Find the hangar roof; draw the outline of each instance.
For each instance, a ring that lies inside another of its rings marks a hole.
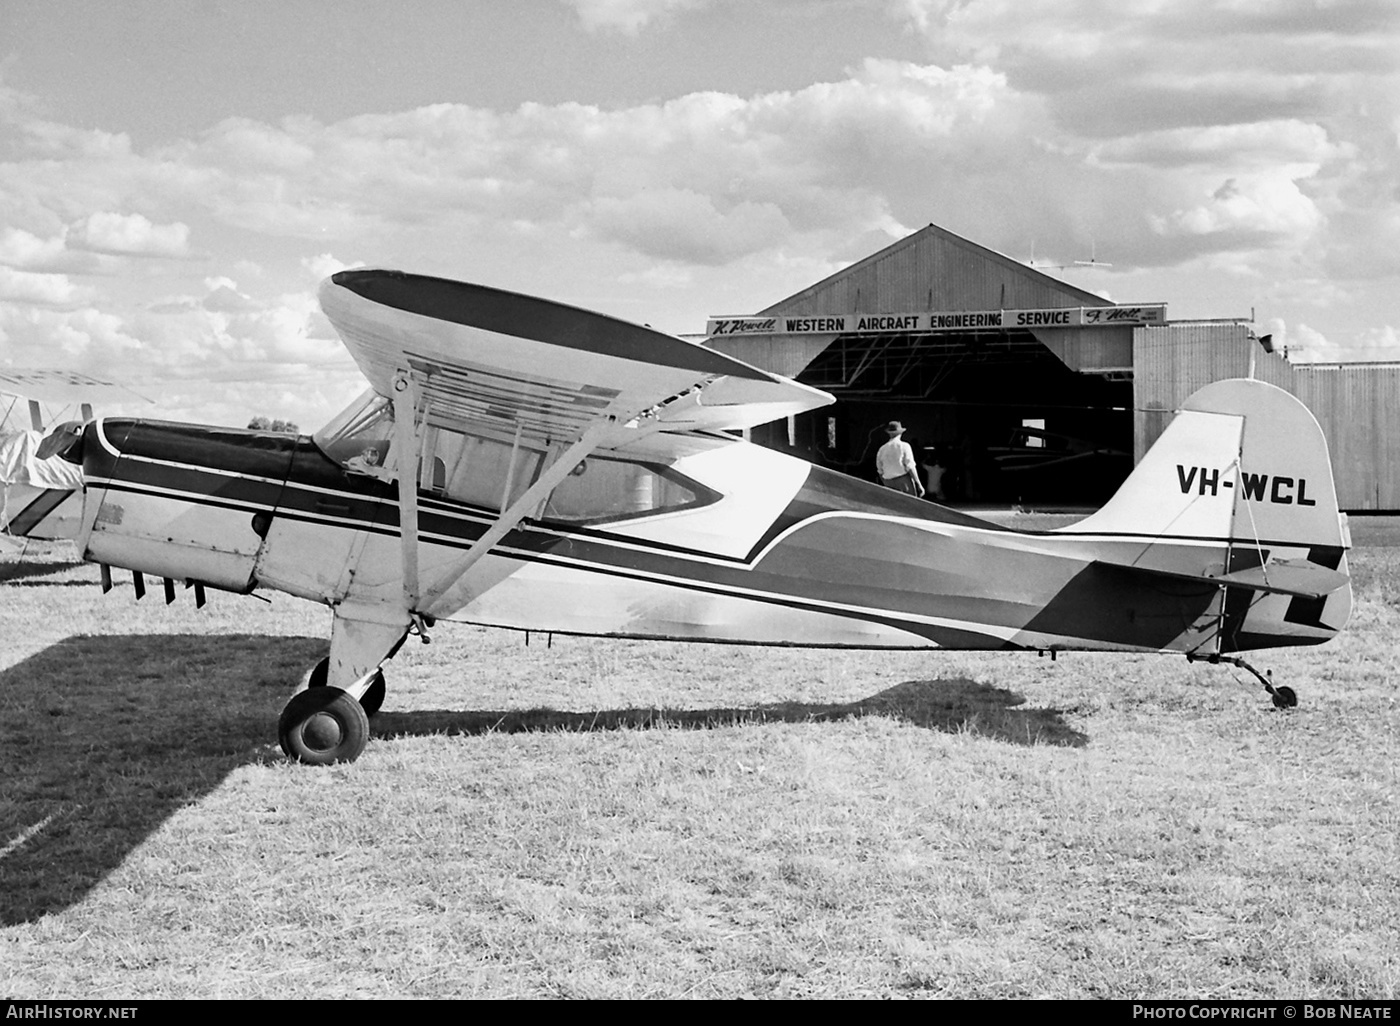
[[[762,314],[828,314],[873,311],[1037,309],[1112,305],[1110,300],[1067,283],[931,223],[915,233],[761,311]]]

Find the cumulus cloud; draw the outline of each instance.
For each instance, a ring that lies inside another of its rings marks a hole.
[[[870,59],[845,80],[746,98],[722,93],[695,93],[662,103],[607,110],[583,104],[526,104],[507,114],[445,103],[394,114],[364,115],[325,125],[306,118],[286,119],[277,126],[225,122],[198,139],[160,147],[116,176],[104,165],[102,183],[113,191],[164,197],[168,205],[201,209],[227,225],[271,235],[347,240],[452,226],[465,235],[484,222],[575,233],[615,242],[647,256],[704,263],[732,259],[817,231],[843,238],[879,227],[929,220],[929,194],[938,187],[951,188],[969,166],[968,151],[1006,146],[1035,115],[1000,76],[983,68],[942,68]],[[87,214],[71,231],[70,245],[110,252],[185,255],[189,242],[184,220],[155,225],[141,215]],[[79,161],[68,173],[91,188],[90,201],[105,198]]]
[[[1360,336],[1357,340],[1356,348],[1372,351],[1378,355],[1374,358],[1391,360],[1400,359],[1400,332],[1393,326],[1387,325],[1382,327],[1371,329]]]
[[[130,355],[141,349],[141,342],[132,335],[121,318],[92,308],[63,311],[24,307],[0,302],[0,338],[18,366],[50,367],[61,364],[79,366],[91,372],[102,373],[118,370],[130,373]]]
[[[20,228],[8,227],[0,231],[0,265],[24,271],[86,274],[109,273],[113,270],[113,261],[103,255],[72,250],[67,247],[66,231],[44,238]]]
[[[183,258],[190,255],[188,245],[189,229],[187,225],[178,222],[162,225],[155,224],[139,213],[125,214],[104,211],[92,213],[70,227],[67,243],[74,248],[115,255]]]
[[[781,210],[774,204],[736,203],[721,211],[711,198],[689,190],[657,189],[644,191],[630,197],[603,197],[597,200],[590,222],[593,230],[606,237],[629,244],[644,254],[700,264],[723,264],[737,256],[782,242],[792,230]]]
[[[235,280],[223,277],[205,279],[205,285],[209,290],[199,304],[206,310],[227,313],[241,313],[257,309],[259,305],[252,297],[240,291]]]
[[[113,297],[72,283],[65,276],[18,271],[0,265],[0,345],[8,362],[18,366],[74,367],[129,383],[158,401],[160,417],[242,425],[254,413],[274,414],[314,425],[363,387],[357,370],[321,315],[311,288],[260,300],[224,274],[205,277],[201,291],[170,296],[136,307],[114,301]],[[289,400],[272,406],[265,397],[273,393]]]
[[[5,228],[0,234],[0,262],[10,267],[31,269],[49,266],[59,259],[65,250],[64,238],[59,236],[42,239],[32,233],[16,228]]]
[[[318,283],[328,277],[342,270],[350,268],[364,266],[363,261],[348,262],[341,260],[329,253],[321,253],[314,256],[301,258],[300,264],[311,276]]]
[[[602,29],[619,31],[634,36],[650,22],[676,12],[704,6],[709,0],[561,0],[568,6],[574,9],[584,27],[590,31]]]
[[[1195,236],[1236,234],[1259,243],[1271,235],[1305,235],[1321,224],[1321,215],[1313,203],[1301,191],[1296,183],[1282,176],[1260,176],[1250,179],[1229,179],[1211,194],[1209,200],[1189,209],[1176,211],[1168,216],[1151,218],[1154,229],[1164,235],[1179,233]]]
[[[314,301],[315,282],[362,259],[453,275],[463,262],[492,269],[501,251],[533,254],[513,284],[560,296],[558,278],[538,265],[592,264],[588,272],[639,291],[702,290],[724,312],[740,278],[790,282],[795,290],[932,220],[1010,254],[1096,255],[1136,288],[1142,269],[1218,269],[1262,283],[1254,298],[1339,295],[1311,283],[1400,275],[1400,84],[1376,42],[1378,5],[1365,3],[1255,5],[1127,0],[1112,7],[1074,0],[870,0],[927,35],[926,62],[868,58],[826,81],[744,94],[708,91],[622,106],[528,103],[506,111],[448,102],[327,121],[301,115],[268,122],[231,117],[195,135],[140,149],[126,135],[54,125],[0,84],[0,118],[10,130],[0,175],[0,313],[10,335],[37,347],[45,332],[103,360],[119,352],[144,374],[177,380],[266,381],[269,394],[304,395],[320,374],[355,376]],[[565,0],[588,30],[634,36],[703,5],[682,0]],[[136,257],[183,258],[182,280],[149,285],[137,303],[95,293],[69,276],[124,267],[124,282],[155,282],[161,264]],[[194,236],[259,244],[209,268],[189,264]],[[1300,324],[1293,335],[1315,351],[1325,343]],[[256,410],[308,421],[293,410]]]
[[[31,157],[53,160],[123,160],[132,157],[131,139],[125,133],[113,133],[92,129],[82,129],[47,121],[24,121],[21,126],[22,136],[21,144]]]
[[[89,291],[76,286],[64,274],[18,271],[8,267],[0,266],[0,302],[7,302],[50,307],[67,307],[75,305],[88,297]]]
[[[475,237],[486,225],[598,240],[650,259],[716,265],[762,253],[779,260],[791,249],[834,248],[874,230],[893,234],[936,220],[1007,252],[1026,253],[1035,238],[1086,249],[1091,239],[1112,240],[1118,267],[1156,266],[1209,253],[1294,242],[1352,208],[1363,188],[1381,205],[1393,155],[1377,169],[1358,159],[1357,144],[1318,121],[1284,112],[1242,121],[1223,107],[1212,124],[1191,127],[1138,114],[1132,131],[1106,134],[1124,89],[1171,90],[1153,53],[1117,68],[1120,48],[1135,52],[1151,32],[1116,36],[1121,19],[1090,18],[1072,4],[1062,28],[1124,77],[1110,88],[1046,41],[1054,6],[1033,1],[996,40],[977,32],[1006,7],[995,0],[900,8],[949,26],[948,57],[995,57],[1002,65],[866,60],[839,80],[748,96],[706,92],[612,110],[581,103],[533,104],[502,112],[446,103],[322,124],[307,116],[273,124],[230,118],[199,136],[112,161],[63,163],[64,192],[40,190],[19,162],[12,183],[34,226],[79,202],[89,210],[70,222],[68,251],[187,256],[193,211],[244,231],[347,245],[409,232]],[[1094,126],[1067,115],[1066,97],[1092,87]],[[1190,63],[1181,77],[1229,92],[1240,84]],[[1127,11],[1171,42],[1170,27],[1144,2]],[[138,197],[144,210],[186,211],[155,223],[142,214],[113,213]],[[1032,71],[1053,66],[1074,81]]]
[[[1091,147],[1089,159],[1104,165],[1135,165],[1159,169],[1182,168],[1225,169],[1235,171],[1270,169],[1294,178],[1311,176],[1326,162],[1354,156],[1354,147],[1332,143],[1324,127],[1290,118],[1267,121],[1216,125],[1186,129],[1168,129],[1130,134]]]
[[[291,292],[265,302],[240,291],[236,283],[224,277],[207,279],[205,295],[155,304],[133,318],[143,338],[147,339],[170,371],[216,380],[260,374],[274,380],[287,364],[344,365],[350,362],[342,347],[309,330],[319,313],[313,292]]]
[[[1370,328],[1346,336],[1326,334],[1303,321],[1291,325],[1281,318],[1270,318],[1265,329],[1272,337],[1272,344],[1276,352],[1284,352],[1290,361],[1297,363],[1336,363],[1366,361],[1393,362],[1400,361],[1400,333],[1393,324]]]
[[[1330,342],[1322,333],[1303,323],[1289,326],[1280,321],[1276,321],[1277,330],[1273,342],[1276,351],[1282,350],[1292,362],[1301,363],[1338,362],[1343,355],[1340,347]]]

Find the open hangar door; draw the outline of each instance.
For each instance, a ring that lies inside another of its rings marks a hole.
[[[798,380],[835,394],[834,405],[753,430],[753,440],[867,480],[875,480],[874,453],[887,439],[885,427],[890,420],[900,421],[922,467],[929,495],[954,504],[1017,504],[1028,506],[1100,506],[1133,469],[1133,386],[1128,368],[1079,373],[1029,331],[986,331],[839,335],[797,375]]]

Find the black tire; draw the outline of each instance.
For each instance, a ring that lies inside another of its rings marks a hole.
[[[341,689],[327,686],[306,689],[293,696],[284,709],[279,719],[279,744],[289,757],[306,764],[317,765],[354,761],[363,752],[369,737],[368,717],[362,705]]]
[[[374,717],[380,709],[385,699],[387,692],[385,676],[382,670],[377,670],[367,689],[359,700],[368,717]]]
[[[1290,687],[1285,685],[1275,688],[1274,693],[1272,697],[1273,703],[1277,708],[1292,708],[1297,706],[1298,700],[1295,691]]]
[[[307,679],[307,687],[312,688],[326,686],[328,677],[329,657],[324,657],[310,669]]]
[[[367,716],[372,717],[379,711],[386,697],[387,691],[385,678],[382,669],[376,671],[375,675],[369,686],[360,699],[360,703],[364,708]],[[327,656],[315,664],[309,673],[307,684],[308,689],[327,686],[329,660]]]

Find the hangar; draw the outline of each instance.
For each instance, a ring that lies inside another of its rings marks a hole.
[[[1400,510],[1400,420],[1384,414],[1400,405],[1400,364],[1292,365],[1242,320],[1170,321],[1165,303],[1113,303],[933,224],[753,315],[711,317],[706,332],[710,347],[834,393],[837,404],[754,430],[752,439],[869,480],[887,421],[899,420],[923,465],[930,492],[954,504],[1018,504],[1030,507],[1098,506],[1117,488],[1188,395],[1211,380],[1251,375],[1286,388],[1308,403],[1328,436],[1342,508],[1354,511]]]

